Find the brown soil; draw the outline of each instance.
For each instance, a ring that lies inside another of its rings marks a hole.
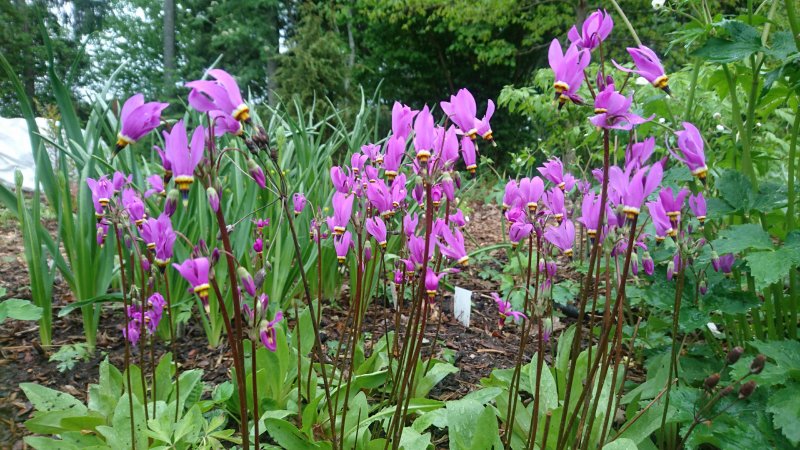
[[[98,353],[88,361],[79,361],[71,371],[59,372],[56,363],[48,361],[49,355],[62,345],[83,342],[81,317],[77,312],[62,318],[55,317],[53,335],[54,349],[43,350],[38,344],[38,328],[31,323],[9,320],[0,327],[0,441],[0,448],[25,448],[22,438],[27,432],[22,423],[30,417],[32,407],[18,387],[19,383],[34,382],[65,391],[85,402],[88,384],[97,382],[99,363],[106,357],[119,368],[123,365],[122,308],[106,306],[103,311],[98,332]],[[460,371],[447,377],[433,392],[432,396],[443,400],[458,398],[478,388],[480,379],[487,376],[493,369],[513,367],[519,343],[520,328],[510,325],[498,331],[496,306],[488,294],[498,289],[498,280],[482,280],[478,275],[480,267],[473,265],[458,274],[448,277],[449,282],[473,291],[473,306],[470,326],[466,328],[452,317],[452,295],[448,293],[438,300],[424,335],[429,342],[437,342],[433,350],[440,359],[447,348],[455,353],[454,362]],[[227,348],[225,343],[216,348],[208,348],[202,328],[197,321],[190,320],[178,344],[181,364],[184,369],[199,368],[204,369],[204,381],[212,385],[229,379]],[[11,222],[0,228],[0,286],[7,288],[7,297],[29,299],[28,278],[24,260],[21,235]],[[471,249],[502,242],[499,209],[493,205],[474,205],[467,229]],[[384,335],[386,321],[393,323],[394,311],[376,300],[369,308],[364,329],[376,337]],[[323,330],[328,342],[341,339],[342,319],[347,313],[341,310],[326,310]],[[73,300],[64,283],[58,282],[54,291],[53,314]],[[503,264],[503,251],[494,251],[488,263],[499,267]],[[169,350],[162,344],[157,344],[156,357]],[[428,344],[422,355],[429,354],[432,346]],[[564,327],[556,322],[556,331]],[[527,351],[526,361],[532,356]],[[138,351],[134,355],[138,364]]]

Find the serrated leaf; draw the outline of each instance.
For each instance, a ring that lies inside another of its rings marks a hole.
[[[741,225],[735,225],[720,232],[718,238],[712,242],[712,246],[717,253],[721,255],[729,253],[737,254],[745,250],[772,250],[773,246],[769,235],[759,225],[753,224],[745,224]]]
[[[763,289],[775,283],[780,282],[796,267],[800,264],[800,248],[794,247],[782,247],[772,251],[768,251],[751,253],[745,257],[748,265],[755,280],[758,289]]]
[[[794,446],[800,445],[800,402],[796,401],[800,398],[800,384],[796,383],[790,383],[785,387],[774,392],[770,395],[767,404],[767,412],[771,413],[773,422],[775,429],[780,429],[785,437],[791,441]]]
[[[734,210],[740,210],[746,212],[752,208],[755,200],[755,196],[750,181],[740,172],[733,170],[726,170],[716,179],[715,186],[719,192],[721,198]]]

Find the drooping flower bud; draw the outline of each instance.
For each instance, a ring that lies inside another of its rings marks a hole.
[[[210,207],[215,213],[219,211],[220,199],[218,194],[215,188],[209,187],[206,192]]]
[[[745,399],[749,397],[754,391],[756,387],[756,383],[754,380],[750,380],[742,385],[739,390],[738,399]]]
[[[256,288],[254,280],[252,276],[244,267],[240,266],[237,270],[237,274],[239,275],[242,285],[244,289],[251,297],[255,297],[256,293]]]
[[[706,295],[708,288],[707,283],[705,279],[704,279],[700,281],[699,286],[699,291],[701,295]]]
[[[730,350],[727,354],[726,359],[726,363],[729,365],[736,363],[744,352],[744,348],[737,346]]]
[[[711,255],[711,260],[713,269],[715,272],[719,272],[720,268],[720,258],[716,251],[712,250]]]
[[[719,382],[720,380],[720,376],[718,373],[714,373],[706,378],[704,381],[704,385],[705,389],[710,391],[714,389]]]
[[[766,357],[762,354],[758,354],[751,363],[750,368],[750,372],[753,374],[760,374],[763,369],[765,365]]]
[[[675,269],[675,265],[673,261],[670,261],[668,264],[666,273],[667,281],[671,281],[673,278]]]
[[[648,251],[644,251],[642,258],[642,263],[644,272],[649,276],[652,276],[654,272],[654,261]]]
[[[253,177],[254,181],[263,189],[266,188],[266,180],[265,175],[261,167],[257,165],[253,159],[247,159],[248,170],[249,174]]]
[[[164,207],[164,212],[168,217],[172,217],[175,212],[177,208],[177,204],[181,197],[180,191],[173,188],[168,192]]]
[[[364,245],[364,261],[367,262],[371,260],[372,256],[372,247],[370,241],[367,241]]]
[[[262,268],[257,271],[254,277],[254,282],[257,290],[262,288],[266,275],[266,270]]]
[[[293,196],[293,208],[295,216],[299,215],[305,207],[307,200],[303,193],[295,193]]]

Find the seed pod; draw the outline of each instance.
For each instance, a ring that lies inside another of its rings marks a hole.
[[[719,382],[720,380],[720,376],[718,373],[714,373],[706,378],[704,381],[704,387],[708,390],[710,391],[714,389]]]
[[[739,390],[738,399],[745,399],[751,395],[754,391],[756,387],[756,381],[750,380],[742,385]]]
[[[727,364],[731,365],[736,363],[740,358],[744,351],[743,347],[737,346],[729,351],[726,357]]]
[[[759,374],[763,370],[765,363],[766,357],[762,354],[758,354],[751,363],[750,368],[750,372],[753,374]]]
[[[729,385],[724,388],[723,389],[720,393],[721,396],[723,397],[731,394],[734,390],[733,386]]]
[[[257,289],[261,289],[265,280],[266,272],[264,269],[259,269],[256,273],[254,277],[254,282]]]

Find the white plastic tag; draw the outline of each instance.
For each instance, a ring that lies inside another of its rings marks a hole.
[[[454,302],[454,315],[457,320],[466,327],[469,327],[470,321],[472,291],[458,287],[455,287]]]

